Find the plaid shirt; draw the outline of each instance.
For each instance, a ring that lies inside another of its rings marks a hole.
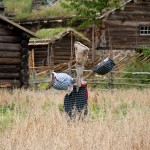
[[[54,73],[55,81],[54,79],[53,87],[58,90],[67,90],[69,86],[72,86],[73,82],[73,81],[72,77],[65,73]]]

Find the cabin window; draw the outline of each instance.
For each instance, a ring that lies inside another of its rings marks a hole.
[[[140,35],[146,35],[144,36],[149,35],[150,35],[150,25],[148,26],[141,26],[140,29]]]

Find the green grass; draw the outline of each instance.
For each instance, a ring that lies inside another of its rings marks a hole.
[[[32,0],[3,0],[4,2],[5,9],[6,13],[13,14],[15,14],[15,20],[33,19],[43,18],[60,17],[65,17],[73,15],[74,14],[73,10],[72,12],[69,12],[60,5],[62,4],[58,3],[55,4],[51,7],[41,6],[39,10],[31,10],[32,6]]]
[[[14,13],[15,15],[15,19],[17,20],[21,19],[25,19],[25,18],[29,17],[29,16],[31,12],[31,6],[32,0],[3,0],[5,8],[6,13],[10,13],[8,14]]]
[[[28,110],[28,106],[29,100],[27,96],[26,99],[26,103],[24,109],[19,103],[14,101],[15,102],[12,102],[9,104],[4,103],[4,104],[0,106],[0,132],[2,132],[9,128],[11,128],[11,127],[15,121],[17,116],[21,116],[23,118],[25,117]]]
[[[67,28],[54,28],[52,29],[42,29],[37,31],[36,34],[41,38],[50,38],[50,39],[55,36],[67,30],[65,29]]]
[[[57,17],[68,17],[75,14],[73,11],[71,12],[63,8],[60,3],[57,3],[55,4],[51,7],[47,7],[49,6],[45,7],[43,6],[39,9],[41,10],[33,10],[29,18],[30,19],[46,18]]]

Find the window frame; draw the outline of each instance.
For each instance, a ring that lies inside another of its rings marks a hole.
[[[146,25],[140,25],[139,28],[139,32],[140,36],[150,36],[150,24]],[[142,32],[143,30],[143,34]],[[144,29],[141,29],[142,28]]]

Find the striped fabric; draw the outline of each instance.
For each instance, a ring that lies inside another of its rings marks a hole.
[[[72,86],[73,82],[73,81],[72,77],[65,73],[54,73],[53,71],[55,79],[54,80],[53,84],[52,84],[55,89],[60,90],[67,90],[69,86]]]
[[[106,74],[112,70],[115,65],[114,61],[110,58],[106,58],[106,59],[102,61],[94,68],[94,72],[99,74],[102,75]]]
[[[86,86],[80,87],[78,93],[76,90],[76,86],[74,86],[73,89],[72,93],[70,95],[66,94],[64,100],[64,109],[66,113],[67,113],[70,118],[72,118],[76,116],[82,116],[82,117],[87,115],[88,111],[88,100],[87,102],[88,98],[87,88]]]

